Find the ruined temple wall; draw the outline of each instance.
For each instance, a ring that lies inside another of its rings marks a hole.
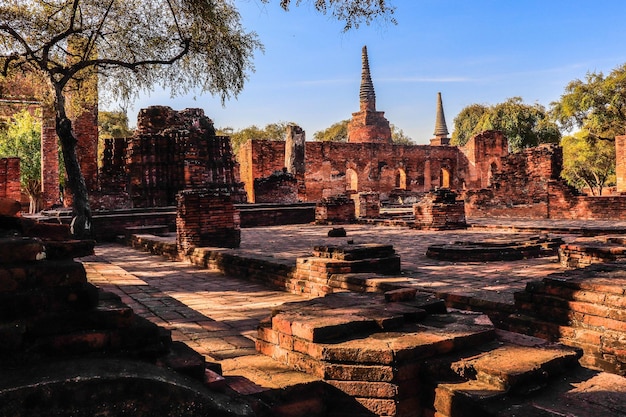
[[[565,186],[560,181],[551,181],[549,185],[549,218],[556,219],[574,219],[597,220],[626,220],[626,195],[602,196],[586,196],[573,194],[570,188]]]
[[[347,190],[356,192],[367,191],[380,192],[382,201],[388,197],[390,192],[398,188],[397,178],[401,170],[406,175],[405,184],[406,190],[417,192],[429,191],[431,188],[441,186],[441,169],[445,167],[451,174],[451,188],[460,185],[458,149],[451,147],[433,147],[425,145],[404,146],[400,145],[368,143],[357,144],[330,142],[310,142],[306,148],[306,189],[308,201],[317,201],[324,197],[345,193]]]
[[[495,174],[490,187],[476,191],[467,191],[464,196],[468,217],[501,217],[606,220],[626,220],[626,196],[582,196],[560,178],[563,159],[562,148],[553,144],[545,144],[513,154],[503,159],[501,172]]]
[[[7,198],[21,202],[20,168],[20,158],[2,158],[0,161],[0,197]]]
[[[466,144],[460,149],[467,161],[467,174],[465,175],[466,189],[479,189],[488,187],[494,172],[499,171],[502,167],[502,158],[508,156],[508,140],[501,131],[484,131],[470,138]]]
[[[285,161],[285,143],[281,141],[250,140],[241,146],[237,157],[239,164],[240,177],[248,197],[248,202],[252,203],[256,202],[254,190],[254,180],[268,177],[276,171],[282,171]]]

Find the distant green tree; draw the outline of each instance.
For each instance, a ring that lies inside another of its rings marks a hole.
[[[522,149],[536,146],[542,143],[558,143],[561,135],[557,125],[551,121],[545,108],[538,104],[530,105],[522,103],[522,97],[513,97],[504,102],[486,108],[483,114],[478,117],[481,111],[481,105],[474,104],[462,110],[454,121],[455,126],[463,126],[463,132],[453,133],[454,143],[463,144],[472,136],[486,130],[501,130],[508,139],[510,151],[516,152]],[[469,128],[478,120],[468,136]]]
[[[403,130],[392,124],[390,124],[391,131],[392,135],[392,140],[394,144],[401,145],[414,145],[414,144],[411,138],[406,135],[405,134]]]
[[[349,120],[347,119],[336,123],[325,129],[314,133],[313,138],[315,141],[322,142],[330,141],[335,142],[347,142],[348,136],[348,126]]]
[[[622,64],[605,77],[603,73],[588,73],[584,81],[577,79],[569,83],[559,101],[551,103],[551,114],[565,130],[569,131],[578,128],[599,139],[613,141],[615,136],[624,134],[626,130],[626,64]]]
[[[479,128],[482,117],[490,110],[487,106],[480,104],[472,104],[460,110],[462,111],[453,120],[454,128],[451,139],[451,144],[459,146],[465,145],[470,138],[478,133],[477,129]]]
[[[13,118],[13,122],[8,125],[7,129],[0,132],[0,157],[20,157],[20,181],[22,189],[29,197],[29,212],[34,213],[40,210],[42,193],[41,192],[41,123],[38,118],[34,117],[27,111],[23,111],[16,114]]]
[[[230,136],[231,144],[234,154],[238,154],[240,147],[249,140],[254,139],[280,141],[284,141],[286,137],[286,130],[287,126],[295,123],[287,122],[269,123],[262,129],[255,125],[250,126],[239,130],[235,130],[230,127],[220,128],[216,130],[216,134],[219,135]]]
[[[563,169],[561,175],[569,184],[581,190],[587,188],[591,191],[592,195],[602,195],[603,189],[608,185],[615,184],[615,148],[614,143],[607,141],[601,140],[585,131],[580,131],[573,135],[563,137],[561,141],[561,145],[563,149]]]
[[[99,139],[123,138],[132,136],[133,130],[129,128],[129,119],[125,112],[121,111],[99,111],[98,114]]]

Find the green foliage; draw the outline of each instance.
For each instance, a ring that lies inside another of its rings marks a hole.
[[[603,139],[614,140],[615,136],[623,134],[626,130],[626,64],[622,64],[605,77],[603,73],[588,73],[584,81],[577,79],[569,83],[559,101],[551,103],[551,113],[565,130],[581,129],[596,137]]]
[[[464,108],[454,120],[455,130],[451,141],[455,144],[464,145],[472,136],[486,130],[501,130],[508,139],[509,148],[513,153],[522,149],[536,146],[542,143],[558,143],[561,135],[557,125],[549,119],[547,112],[544,107],[538,104],[531,105],[523,104],[521,97],[512,97],[505,102],[488,107],[476,104]],[[455,132],[458,127],[459,133]]]
[[[313,4],[316,11],[326,14],[329,14],[338,20],[345,22],[344,31],[359,27],[362,22],[368,25],[373,21],[384,19],[389,21],[395,25],[396,21],[393,17],[396,8],[390,5],[390,1],[382,0],[314,0],[280,0],[280,4],[283,9],[288,10],[290,5]],[[270,3],[272,0],[260,0],[264,3]]]
[[[613,142],[598,139],[593,135],[582,131],[570,136],[566,136],[562,138],[561,143],[563,150],[563,169],[561,175],[569,184],[581,190],[588,188],[593,195],[602,195],[603,188],[608,185],[614,184],[615,180],[615,146]]]
[[[461,146],[465,145],[470,138],[479,132],[477,130],[481,122],[482,116],[490,110],[487,106],[480,104],[472,104],[462,109],[460,113],[455,118],[453,122],[454,128],[451,139],[451,144]]]
[[[99,139],[124,138],[132,136],[133,132],[128,126],[129,121],[125,112],[121,111],[100,111],[98,114]]]
[[[40,197],[41,191],[41,122],[27,111],[22,111],[14,116],[12,123],[9,124],[7,128],[0,133],[0,158],[15,157],[20,158],[20,180],[22,188],[31,198],[31,212],[37,211],[36,202]]]
[[[348,136],[348,126],[349,120],[347,119],[339,122],[335,123],[329,127],[324,130],[320,131],[314,133],[313,138],[315,141],[322,142],[328,141],[337,142],[347,142]]]
[[[392,124],[389,126],[391,127],[392,139],[393,143],[399,145],[414,145],[414,144],[411,138],[405,135],[404,131],[396,126]]]
[[[236,131],[232,128],[229,127],[217,129],[216,133],[217,135],[230,136],[231,145],[235,154],[238,154],[240,147],[248,141],[254,139],[267,140],[284,141],[286,138],[286,130],[287,126],[295,123],[289,122],[278,122],[268,124],[262,129],[254,125]]]

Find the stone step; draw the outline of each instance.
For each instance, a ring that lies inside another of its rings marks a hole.
[[[13,321],[24,318],[35,317],[43,313],[58,313],[70,311],[85,311],[96,306],[98,301],[98,289],[93,285],[86,283],[81,283],[77,284],[55,287],[46,287],[10,293],[0,293],[0,320],[5,321]]]
[[[3,265],[2,272],[0,275],[0,296],[13,294],[20,291],[42,288],[48,288],[80,284],[87,282],[85,270],[81,263],[70,260],[56,260],[52,261],[44,260],[46,261],[24,263],[20,262],[15,262]]]
[[[352,245],[321,245],[315,246],[313,252],[314,256],[321,258],[326,258],[338,260],[351,261],[371,259],[386,258],[394,256],[395,252],[392,245],[374,244],[354,244]]]
[[[527,347],[508,344],[470,358],[465,358],[452,364],[452,368],[462,377],[485,383],[497,389],[515,392],[531,392],[544,387],[550,378],[563,373],[568,369],[577,365],[577,361],[580,356],[580,352],[571,348],[553,345]]]
[[[9,237],[0,239],[0,264],[10,264],[24,262],[40,261],[45,259],[45,251],[43,242],[39,238],[23,237]]]
[[[476,346],[466,351],[428,361],[422,370],[422,374],[435,384],[433,407],[437,415],[458,417],[482,415],[495,415],[484,412],[490,404],[508,402],[513,398],[524,398],[523,402],[546,390],[550,390],[554,382],[569,372],[580,369],[577,360],[580,355],[580,351],[560,345],[551,344],[541,339],[498,330],[498,339],[481,347]]]

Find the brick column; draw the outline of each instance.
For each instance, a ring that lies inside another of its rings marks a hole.
[[[195,247],[220,247],[235,248],[239,247],[241,239],[240,220],[239,213],[233,205],[230,195],[215,193],[205,189],[188,189],[177,193],[177,215],[176,219],[177,233],[177,244],[178,250],[183,256]]]
[[[626,193],[626,136],[618,136],[615,138],[616,154],[616,191],[619,193]]]
[[[375,218],[379,217],[380,211],[380,193],[374,192],[362,192],[352,196],[355,202],[355,213],[356,217],[369,218]]]
[[[316,204],[315,221],[318,224],[333,224],[350,223],[355,220],[355,202],[351,199],[345,196],[332,197],[324,198]]]
[[[20,158],[2,158],[0,161],[0,197],[8,198],[17,201],[21,201],[20,165]]]
[[[47,208],[56,204],[60,204],[59,185],[58,139],[55,126],[55,115],[52,109],[45,106],[42,109],[41,153],[41,157],[42,207]]]

